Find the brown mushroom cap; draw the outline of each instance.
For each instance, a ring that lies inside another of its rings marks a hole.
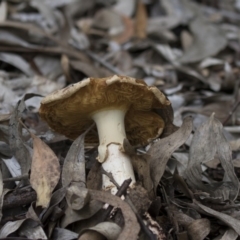
[[[139,144],[144,145],[161,134],[164,127],[164,120],[154,110],[161,109],[170,105],[169,101],[161,91],[155,87],[150,87],[142,80],[138,80],[130,77],[114,75],[106,78],[90,78],[71,85],[63,89],[54,92],[43,99],[39,111],[40,116],[47,122],[52,129],[72,139],[76,138],[94,123],[91,117],[93,113],[102,109],[126,109],[125,122],[125,128],[127,137],[130,143],[134,146]],[[85,139],[87,143],[98,143],[98,135],[97,131],[90,131],[87,135]]]

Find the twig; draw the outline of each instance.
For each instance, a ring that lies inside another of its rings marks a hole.
[[[3,179],[3,183],[15,181],[20,181],[26,179],[28,179],[29,175],[27,174],[25,174],[20,176],[9,178],[7,178]]]
[[[92,52],[88,50],[84,50],[83,52],[88,56],[94,60],[98,62],[105,67],[110,70],[110,71],[119,75],[124,75],[124,73],[122,73],[119,69],[115,67],[111,64],[107,62]]]
[[[37,196],[36,197],[36,192],[30,189],[20,189],[20,190],[6,194],[4,198],[3,205],[3,210],[18,207],[22,207],[23,205],[27,205],[32,203],[32,202],[36,200]]]
[[[226,125],[226,124],[231,117],[234,113],[238,107],[240,103],[240,100],[238,100],[234,105],[230,112],[229,113],[228,117],[224,120],[222,124],[225,125]]]
[[[142,229],[145,233],[148,236],[149,240],[156,240],[156,238],[155,236],[148,228],[144,223],[143,220],[137,211],[134,205],[128,195],[125,196],[125,201],[128,203],[132,210],[135,214]],[[132,180],[130,179],[125,180],[121,186],[115,181],[112,175],[112,173],[106,172],[102,167],[102,173],[106,175],[114,185],[118,188],[118,193],[117,191],[116,196],[122,196],[126,191],[128,187]],[[113,208],[112,206],[109,206],[106,211],[106,217],[110,214]]]
[[[121,186],[115,181],[112,175],[112,173],[110,173],[106,172],[103,168],[101,170],[103,175],[104,173],[110,180],[118,189],[117,193],[115,195],[119,197],[122,197],[120,196],[125,195],[128,188],[132,180],[131,179],[127,179],[123,182]],[[106,210],[104,214],[103,219],[106,220],[108,216],[109,216],[113,209],[113,206],[109,205]],[[116,213],[115,211],[114,215]]]
[[[120,187],[120,186],[115,180],[113,177],[112,173],[110,172],[105,171],[102,167],[101,169],[101,173],[107,176],[109,179],[117,188],[118,190]],[[116,195],[118,196],[117,193]]]
[[[131,200],[128,195],[127,197],[126,195],[126,201],[130,206],[132,210],[135,214],[142,229],[148,237],[149,240],[154,240],[158,239],[156,237],[149,229],[145,224],[143,221],[142,217],[140,216]]]

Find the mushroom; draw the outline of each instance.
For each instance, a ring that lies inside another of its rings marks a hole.
[[[98,150],[98,159],[105,171],[111,173],[115,181],[120,185],[127,179],[132,178],[131,187],[136,182],[130,156],[127,149],[133,146],[146,145],[152,140],[158,137],[162,132],[165,124],[163,119],[156,111],[170,105],[169,101],[161,91],[155,87],[150,87],[142,80],[138,80],[130,77],[114,75],[106,78],[90,78],[71,85],[65,88],[54,92],[43,99],[39,111],[40,116],[47,122],[52,129],[66,136],[71,139],[75,139],[95,122],[98,131],[92,131],[87,134],[85,138],[86,143],[99,143]],[[114,194],[117,190],[115,186],[106,175],[103,175],[103,189],[110,190]]]

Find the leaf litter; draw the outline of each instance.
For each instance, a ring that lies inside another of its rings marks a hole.
[[[238,239],[240,234],[239,198],[240,156],[239,137],[240,131],[239,62],[239,1],[168,0],[156,1],[128,1],[124,0],[108,1],[95,0],[87,1],[39,1],[2,1],[0,5],[0,157],[1,161],[0,186],[0,210],[1,214],[0,239],[142,239]],[[73,141],[53,131],[39,118],[38,111],[42,97],[56,90],[89,77],[107,77],[114,74],[126,75],[143,80],[150,86],[156,86],[163,91],[171,102],[174,109],[158,110],[166,125],[162,135],[145,146],[140,146],[129,150],[137,180],[137,187],[133,191],[124,185],[118,187],[121,194],[117,197],[101,190],[101,165],[96,161],[97,153],[97,145],[84,143],[85,133]]]

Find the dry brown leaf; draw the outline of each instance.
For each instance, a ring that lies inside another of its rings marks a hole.
[[[187,228],[188,234],[189,235],[191,239],[198,240],[204,240],[210,232],[211,231],[211,227],[210,222],[209,220],[205,218],[200,218],[202,219],[197,219],[193,221],[193,222],[189,224]]]
[[[150,173],[150,168],[148,159],[147,155],[145,158],[143,154],[143,156],[133,155],[132,158],[132,162],[134,170],[137,173],[139,181],[141,181],[145,189],[148,191],[149,195],[149,196],[153,196],[153,184]]]
[[[36,191],[37,195],[37,199],[36,206],[41,206],[44,208],[48,207],[51,197],[52,192],[57,184],[59,180],[60,176],[60,166],[59,161],[57,157],[53,151],[39,138],[33,134],[31,134],[33,141],[33,153],[31,170],[30,181],[32,188]]]
[[[87,184],[86,182],[87,188],[96,190],[100,190],[102,186],[102,180],[101,167],[101,163],[100,163],[97,161],[95,161],[93,166],[91,168],[87,176]]]
[[[150,161],[150,169],[155,191],[157,187],[165,170],[165,166],[166,166],[168,160],[174,151],[180,147],[187,140],[191,133],[192,129],[192,117],[187,117],[189,118],[185,118],[183,124],[180,128],[180,129],[175,132],[169,136],[165,138],[161,139],[153,144],[147,153],[151,156]]]
[[[134,28],[133,21],[129,18],[126,16],[122,16],[122,20],[124,24],[124,31],[118,35],[113,37],[112,36],[112,40],[118,42],[116,43],[122,44],[126,42],[133,36],[134,32]]]
[[[147,14],[146,7],[142,1],[143,0],[138,0],[137,4],[137,8],[135,20],[135,37],[139,38],[140,39],[145,39],[147,35],[146,33],[147,19]]]
[[[61,66],[64,74],[67,80],[67,82],[71,83],[72,82],[71,79],[70,72],[70,68],[69,59],[67,55],[63,54],[61,58]]]

